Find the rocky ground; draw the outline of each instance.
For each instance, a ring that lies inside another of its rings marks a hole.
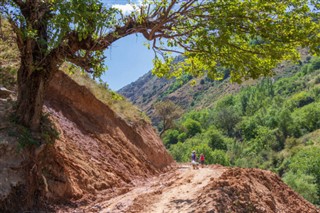
[[[184,164],[180,164],[168,172],[152,178],[146,179],[138,183],[135,187],[129,188],[120,194],[101,194],[94,199],[83,204],[79,203],[73,207],[56,208],[56,212],[91,212],[110,213],[131,212],[156,213],[213,212],[221,213],[226,212],[241,212],[246,213],[251,212],[260,213],[277,212],[281,213],[306,212],[314,213],[320,211],[315,207],[291,190],[281,181],[279,177],[270,172],[257,169],[228,168],[217,165],[212,165],[197,169],[192,169],[190,165]]]

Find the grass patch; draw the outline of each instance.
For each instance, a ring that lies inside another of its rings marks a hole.
[[[70,64],[65,63],[61,69],[80,85],[85,87],[90,90],[91,93],[99,100],[107,105],[121,117],[125,120],[131,122],[136,122],[140,120],[144,120],[150,123],[150,119],[146,115],[145,113],[140,110],[135,106],[124,98],[124,97],[117,93],[109,89],[107,85],[103,83],[99,83],[89,77],[88,73],[82,72]]]
[[[19,67],[20,63],[19,58],[19,51],[15,41],[15,38],[11,28],[8,22],[4,20],[2,20],[0,35],[0,84],[9,89],[14,89],[16,82],[17,71]]]

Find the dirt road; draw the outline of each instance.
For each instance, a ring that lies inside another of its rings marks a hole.
[[[214,178],[219,178],[225,169],[225,168],[217,166],[215,168],[214,166],[196,169],[192,169],[190,165],[185,164],[180,166],[172,171],[144,181],[130,191],[124,190],[124,194],[115,197],[106,201],[103,201],[103,196],[100,196],[93,204],[82,209],[85,212],[99,212],[103,213],[130,212],[145,212],[160,213],[164,212],[168,213],[173,212],[189,212],[197,206],[196,200],[194,198],[201,194],[201,190]]]
[[[68,208],[61,209],[55,212],[89,213],[87,212],[112,213],[128,212],[135,213],[187,213],[191,212],[198,213],[202,212],[223,213],[231,212],[244,213],[252,212],[259,213],[272,213],[276,212],[283,213],[299,212],[308,213],[313,213],[320,212],[318,208],[309,203],[283,183],[277,175],[269,171],[257,169],[229,168],[216,165],[212,165],[202,168],[194,170],[187,164],[179,165],[168,172],[152,178],[137,180],[133,187],[125,187],[111,191],[95,195],[89,202],[78,202],[77,207]]]
[[[209,184],[211,178],[218,178],[222,174],[223,170],[221,169],[214,170],[210,168],[201,168],[197,170],[192,169],[187,166],[179,169],[178,172],[177,177],[172,185],[168,187],[164,187],[161,194],[155,196],[152,200],[156,202],[150,204],[145,209],[144,207],[145,212],[152,212],[156,213],[169,212],[189,212],[194,205],[195,199],[198,195],[202,193],[202,189]]]

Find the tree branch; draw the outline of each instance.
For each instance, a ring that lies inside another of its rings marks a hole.
[[[19,48],[20,52],[22,51],[24,45],[23,42],[23,37],[22,33],[20,29],[17,25],[13,20],[9,18],[8,20],[13,30],[16,35],[16,39],[18,48]]]
[[[143,20],[139,17],[134,16],[126,18],[122,26],[117,26],[109,33],[95,40],[91,35],[80,41],[78,33],[74,31],[68,34],[62,40],[64,41],[57,48],[60,56],[67,55],[66,59],[81,66],[86,59],[72,56],[79,50],[94,51],[101,51],[107,49],[111,44],[119,39],[131,34],[140,33],[149,41],[161,38],[171,39],[179,37],[180,39],[184,36],[189,36],[192,32],[192,30],[182,27],[178,27],[177,31],[172,31],[173,26],[177,26],[182,25],[181,17],[186,14],[195,9],[193,4],[197,3],[197,0],[192,0],[182,4],[180,9],[175,12],[174,8],[177,4],[178,0],[173,0],[165,7],[160,6],[153,9],[149,15],[150,7],[146,11],[145,8],[140,10]],[[173,50],[157,47],[155,44],[153,48],[159,51],[168,51],[181,54],[182,51]],[[87,61],[84,68],[87,69]],[[180,47],[184,48],[187,47],[183,45]]]
[[[11,0],[20,7],[20,9],[24,7],[25,5],[25,3],[21,0]]]

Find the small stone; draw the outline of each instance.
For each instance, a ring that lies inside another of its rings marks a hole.
[[[0,87],[0,98],[3,99],[7,99],[9,96],[10,98],[10,96],[13,92],[9,90],[4,87]]]

